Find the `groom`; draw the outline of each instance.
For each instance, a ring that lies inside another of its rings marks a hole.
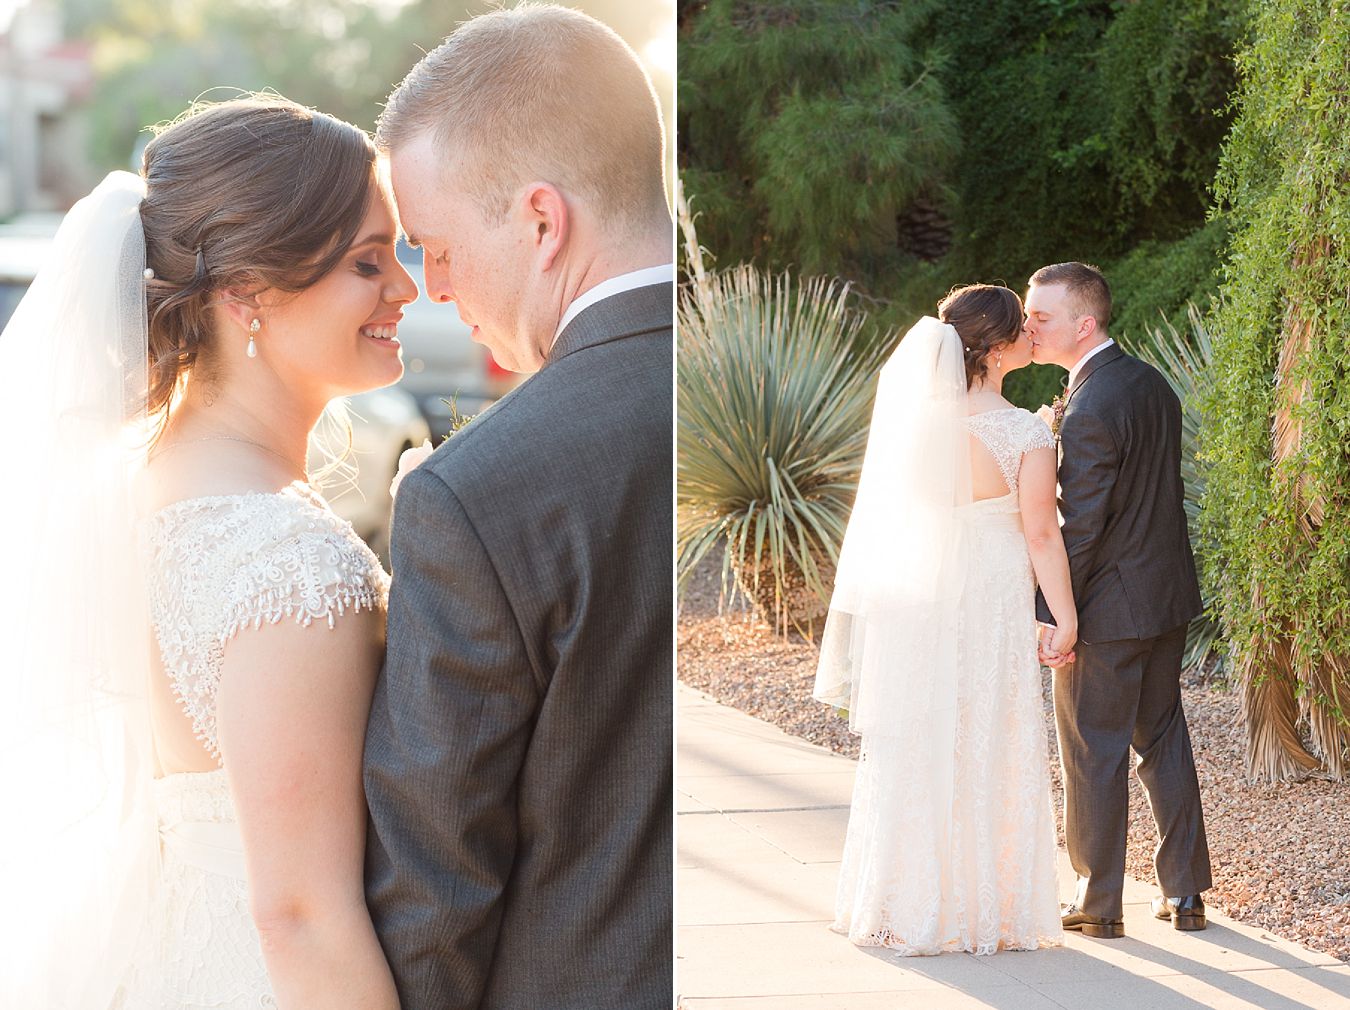
[[[1096,268],[1075,261],[1043,267],[1031,277],[1024,307],[1035,362],[1058,364],[1070,371],[1059,435],[1059,507],[1081,632],[1072,664],[1044,652],[1041,657],[1055,667],[1054,696],[1058,740],[1064,771],[1066,840],[1078,884],[1074,901],[1063,909],[1063,926],[1102,939],[1124,936],[1122,902],[1128,816],[1129,754],[1133,749],[1160,837],[1154,864],[1163,895],[1153,901],[1154,914],[1181,929],[1204,929],[1205,915],[1201,894],[1212,882],[1196,772],[1180,694],[1180,672],[1188,622],[1201,612],[1201,601],[1184,511],[1180,463],[1181,411],[1177,397],[1156,369],[1122,352],[1106,334],[1112,305],[1108,283]],[[1037,620],[1054,623],[1038,591]]]
[[[450,303],[501,365],[533,376],[454,436],[401,481],[392,522],[388,654],[376,691],[366,743],[364,782],[370,808],[366,896],[405,1010],[666,1010],[672,999],[672,226],[664,184],[664,134],[654,92],[632,51],[611,30],[589,17],[561,7],[530,5],[474,17],[422,60],[392,94],[379,123],[377,143],[387,153],[403,230],[424,251],[426,295]]]

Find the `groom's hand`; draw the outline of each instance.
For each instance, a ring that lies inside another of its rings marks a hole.
[[[1040,663],[1053,669],[1057,669],[1072,664],[1075,658],[1075,654],[1072,649],[1066,653],[1060,653],[1053,650],[1050,646],[1056,629],[1055,625],[1037,622],[1037,645],[1038,659]]]
[[[1070,652],[1062,655],[1049,652],[1042,648],[1038,650],[1038,657],[1041,664],[1052,669],[1059,669],[1071,665],[1074,661],[1076,657],[1074,652]]]

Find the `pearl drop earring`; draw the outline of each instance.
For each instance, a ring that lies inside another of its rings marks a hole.
[[[253,358],[257,356],[257,350],[255,337],[262,327],[259,319],[254,317],[249,326],[249,339],[246,352],[248,357]]]

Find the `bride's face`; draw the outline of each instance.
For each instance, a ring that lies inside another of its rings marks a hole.
[[[403,367],[396,330],[403,306],[418,297],[417,285],[395,256],[396,223],[385,191],[377,185],[369,210],[351,247],[336,267],[312,286],[294,294],[268,290],[258,294],[262,327],[256,338],[257,354],[298,396],[319,402],[392,384],[402,377]],[[245,375],[252,362],[244,361]]]
[[[1015,339],[1002,348],[1002,369],[1004,373],[1025,367],[1033,361],[1033,346],[1027,330],[1023,325]]]

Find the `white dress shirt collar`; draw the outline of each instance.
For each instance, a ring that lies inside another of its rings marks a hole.
[[[562,332],[582,311],[601,300],[634,289],[664,283],[674,283],[675,269],[673,262],[658,266],[640,269],[615,276],[603,281],[584,292],[571,302],[560,321],[554,336],[555,341]]]
[[[1114,345],[1114,339],[1108,338],[1105,342],[1083,355],[1075,365],[1070,369],[1068,379],[1068,388],[1072,387],[1083,367],[1088,360],[1108,348]]]

